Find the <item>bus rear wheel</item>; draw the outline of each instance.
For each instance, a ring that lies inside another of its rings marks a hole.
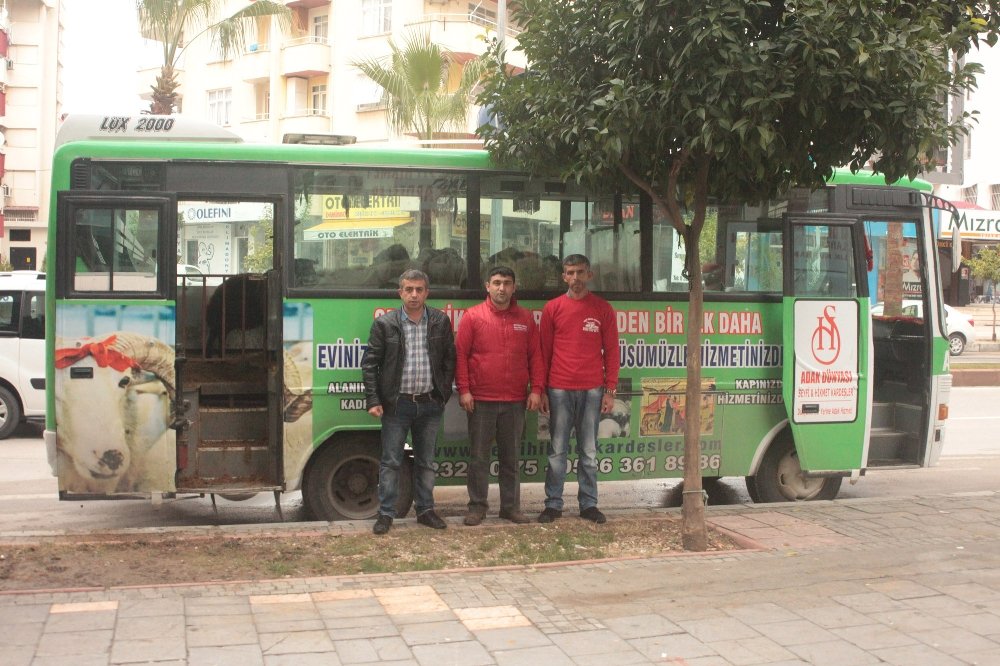
[[[830,500],[835,498],[839,491],[843,477],[808,477],[803,474],[793,442],[787,437],[773,443],[761,462],[756,475],[746,478],[748,493],[754,502],[776,502]]]
[[[363,520],[375,518],[378,512],[378,493],[380,446],[377,437],[330,443],[318,454],[318,458],[309,466],[303,484],[303,500],[307,512],[315,519],[330,521],[339,520]],[[396,517],[404,517],[409,510],[413,501],[412,478],[412,460],[408,455],[404,460],[399,473],[399,495],[396,506]]]

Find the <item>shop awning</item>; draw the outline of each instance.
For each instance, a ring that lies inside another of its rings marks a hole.
[[[303,241],[313,241],[378,238],[392,238],[395,227],[408,223],[412,220],[412,216],[407,215],[402,217],[380,218],[370,218],[362,220],[335,220],[327,221],[305,230],[303,234]]]

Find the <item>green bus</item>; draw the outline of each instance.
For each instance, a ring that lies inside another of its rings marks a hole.
[[[482,150],[362,145],[341,137],[301,135],[282,145],[250,145],[224,129],[180,116],[69,116],[60,130],[53,164],[47,288],[46,446],[62,499],[212,495],[234,498],[299,490],[311,515],[324,520],[374,518],[380,452],[378,423],[366,413],[360,365],[372,319],[399,305],[396,280],[405,269],[419,268],[431,277],[431,304],[447,312],[457,329],[467,308],[484,299],[484,275],[495,264],[516,270],[520,302],[536,312],[562,289],[560,257],[576,252],[591,258],[594,289],[610,300],[617,311],[622,371],[613,412],[600,423],[599,466],[602,481],[682,476],[684,419],[691,408],[701,412],[703,477],[743,476],[754,501],[833,499],[846,476],[853,482],[871,468],[933,466],[943,446],[951,379],[932,220],[939,205],[925,181],[890,187],[874,174],[841,172],[821,191],[793,190],[780,200],[714,204],[702,240],[706,295],[704,321],[688,322],[683,242],[644,193],[589,193],[576,185],[497,169]],[[467,471],[466,418],[455,399],[445,407],[436,466],[438,484],[464,484]],[[544,480],[549,426],[544,415],[530,413],[519,458],[524,482]],[[686,405],[686,329],[701,326],[703,380],[700,405]],[[902,300],[922,299],[924,318],[902,316]],[[403,487],[398,515],[411,506],[412,489]]]

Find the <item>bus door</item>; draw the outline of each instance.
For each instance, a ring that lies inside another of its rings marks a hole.
[[[187,198],[177,202],[177,263],[176,288],[178,356],[182,359],[180,377],[188,427],[178,438],[178,492],[219,493],[232,498],[281,489],[282,409],[282,374],[281,285],[274,261],[274,223],[277,206],[275,201]]]
[[[55,437],[45,439],[62,498],[161,493],[175,491],[176,452],[175,421],[178,402],[175,360],[175,306],[170,296],[174,254],[172,238],[176,199],[162,193],[59,192],[56,223],[55,336],[50,357],[48,409],[53,410]]]
[[[860,470],[864,465],[871,399],[871,337],[866,300],[865,261],[861,224],[855,217],[820,215],[785,216],[783,326],[785,356],[783,374],[783,395],[800,467],[805,473],[818,474]]]

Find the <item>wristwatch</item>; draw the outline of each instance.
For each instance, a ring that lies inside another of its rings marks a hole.
[[[608,394],[612,396],[615,396],[617,392],[616,389],[605,389],[605,394]]]

